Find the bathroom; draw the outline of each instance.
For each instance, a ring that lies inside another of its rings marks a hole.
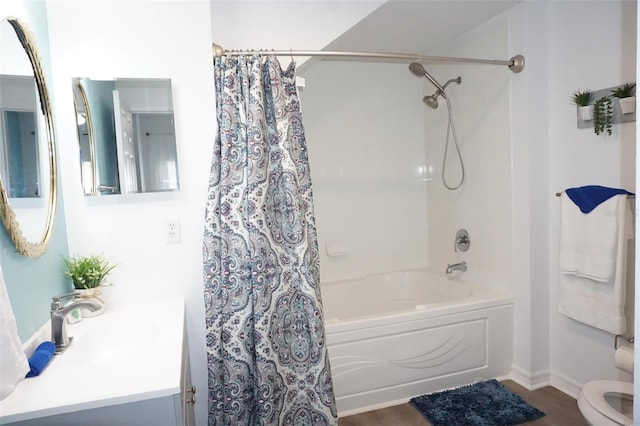
[[[269,2],[191,1],[78,2],[46,1],[46,13],[29,1],[1,2],[2,17],[27,8],[25,19],[35,31],[44,60],[52,64],[48,74],[53,99],[62,191],[50,252],[36,262],[17,256],[9,239],[2,232],[0,258],[22,340],[27,338],[47,320],[50,298],[65,291],[59,268],[61,254],[100,252],[118,264],[108,296],[113,306],[133,301],[183,297],[186,301],[193,383],[200,389],[207,389],[202,294],[202,229],[211,151],[216,128],[211,41],[228,48],[323,50],[383,2],[283,2],[287,7],[270,7]],[[596,90],[636,80],[636,2],[521,2],[481,22],[471,21],[456,40],[435,40],[421,47],[434,54],[503,59],[520,52],[527,58],[524,72],[514,75],[501,67],[434,65],[433,74],[443,80],[461,75],[463,83],[449,88],[456,113],[456,125],[465,130],[477,124],[478,139],[461,141],[469,175],[465,192],[450,193],[437,186],[439,174],[435,173],[430,184],[427,216],[440,221],[421,231],[430,238],[417,249],[429,256],[429,264],[438,269],[462,258],[469,263],[468,277],[511,289],[514,301],[513,349],[511,375],[529,388],[549,384],[575,396],[583,383],[600,378],[627,378],[613,366],[613,336],[563,317],[557,312],[559,205],[554,193],[575,185],[598,184],[635,190],[635,124],[615,125],[613,136],[598,136],[575,125],[575,109],[569,98],[576,89],[590,88]],[[84,197],[81,191],[71,78],[81,76],[96,78],[131,77],[172,78],[181,187],[178,192],[108,197]],[[442,141],[446,123],[446,109],[428,110],[419,100],[432,88],[405,71],[402,84],[415,86],[415,118]],[[471,230],[472,245],[465,257],[453,251],[453,238],[459,226]],[[384,51],[421,50],[396,45],[393,37],[379,37],[375,45],[363,42],[361,50]],[[346,265],[322,258],[323,279],[349,273]],[[179,219],[181,238],[178,244],[165,244],[165,222]],[[438,17],[450,13],[444,2],[429,2]],[[205,424],[206,406],[195,404],[197,424]],[[414,263],[419,260],[399,257],[393,261]],[[578,354],[590,354],[577,363]],[[239,24],[247,27],[236,34]],[[311,77],[306,84],[313,91]]]

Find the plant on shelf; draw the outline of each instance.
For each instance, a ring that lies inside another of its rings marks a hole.
[[[612,123],[613,109],[610,97],[604,96],[595,101],[593,112],[593,121],[595,134],[598,135],[606,131],[608,135],[612,135]]]
[[[574,92],[572,99],[573,103],[578,106],[586,106],[590,104],[592,100],[593,96],[593,94],[590,90],[586,89],[588,90]]]
[[[619,87],[614,90],[610,91],[612,92],[612,96],[619,98],[625,98],[634,96],[635,83],[627,83],[622,86]]]
[[[571,98],[573,102],[578,108],[580,115],[581,119],[587,121],[592,119],[593,106],[591,104],[593,97],[593,93],[589,89],[581,91],[576,91]]]
[[[71,278],[75,289],[79,290],[92,289],[105,284],[105,279],[116,266],[111,264],[101,256],[95,255],[89,256],[80,256],[64,259],[66,269],[65,274]]]
[[[618,98],[622,114],[629,114],[635,112],[635,91],[636,83],[627,83],[611,91],[612,96]]]

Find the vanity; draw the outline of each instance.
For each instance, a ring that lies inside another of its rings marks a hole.
[[[0,402],[0,425],[194,425],[195,388],[191,383],[184,300],[135,303],[114,307],[108,306],[103,314],[65,326],[73,340],[63,353],[55,356],[39,376],[20,381],[14,391]],[[25,315],[30,321],[27,335],[46,320],[48,301],[53,295],[68,292],[68,283],[60,282],[40,287],[43,280],[57,281],[61,260],[68,255],[64,221],[56,223],[56,211],[63,206],[58,193],[59,177],[52,102],[46,80],[48,61],[42,61],[34,35],[26,23],[8,11],[35,17],[32,21],[47,26],[45,3],[20,0],[16,2],[0,2],[0,162],[0,220],[6,231],[6,243],[1,244],[3,258],[8,258],[4,272],[21,291],[28,306]],[[122,194],[179,190],[170,79],[118,79],[114,81],[94,81],[80,77],[73,85],[83,89],[83,98],[76,105],[81,167],[87,178],[82,183],[85,195]],[[105,93],[111,98],[107,121],[125,118],[118,134],[123,146],[137,141],[135,147],[140,159],[136,164],[116,150],[118,139],[105,138],[97,132],[104,111],[94,107],[92,122],[90,107],[95,101],[94,95]],[[102,169],[114,176],[119,171],[113,164],[100,168],[100,156],[105,152],[125,158],[117,166],[132,173],[118,175],[118,181],[100,180]],[[51,339],[51,332],[44,327],[31,340],[37,344]],[[150,176],[163,164],[166,172],[154,180]],[[162,146],[161,153],[151,152],[150,145]],[[123,136],[134,133],[140,138],[128,140]],[[18,332],[12,338],[19,345]],[[100,149],[109,142],[109,149]]]
[[[68,334],[74,338],[66,352],[55,356],[40,376],[23,380],[9,397],[0,402],[0,424],[25,425],[115,425],[120,424],[146,426],[194,425],[195,388],[191,384],[184,302],[174,301],[141,303],[106,311],[102,315],[84,319],[78,323],[66,326]]]

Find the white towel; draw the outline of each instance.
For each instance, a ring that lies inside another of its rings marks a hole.
[[[626,203],[626,196],[622,195],[615,196],[597,206],[594,210],[587,214],[582,213],[579,208],[564,192],[561,197],[561,215],[559,267],[561,273],[583,277],[602,282],[610,282],[615,275],[618,244],[619,209],[623,210]]]
[[[0,268],[0,401],[4,399],[12,393],[18,383],[25,378],[26,373],[30,370],[27,358],[22,349],[21,342],[17,333],[17,326],[6,288],[5,282]]]
[[[625,302],[627,246],[629,237],[633,235],[631,229],[632,223],[631,212],[626,195],[618,195],[603,203],[586,216],[576,206],[574,211],[566,205],[573,202],[564,195],[561,218],[560,285],[559,310],[563,315],[614,334],[622,334],[626,332]],[[572,254],[568,248],[575,248],[576,254]],[[609,280],[603,280],[610,273]],[[595,213],[591,218],[585,218]],[[595,264],[589,265],[589,260]]]

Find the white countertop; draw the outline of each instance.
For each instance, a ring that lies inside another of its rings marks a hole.
[[[24,379],[6,399],[0,402],[0,424],[4,424],[65,413],[173,395],[180,393],[181,368],[184,321],[184,301],[178,301],[142,303],[112,310],[107,306],[104,314],[89,318],[83,318],[81,322],[67,326],[67,334],[74,337],[73,344],[63,353],[55,356],[40,376]]]

